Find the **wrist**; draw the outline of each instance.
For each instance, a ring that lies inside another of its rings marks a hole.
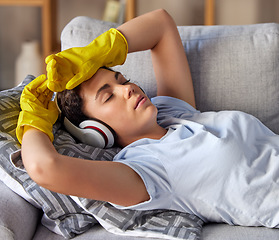
[[[21,111],[19,115],[18,124],[17,128],[16,129],[16,135],[18,139],[19,142],[22,143],[22,139],[24,134],[31,129],[36,129],[46,134],[49,138],[51,142],[53,141],[54,137],[52,131],[53,123],[46,119],[41,118],[36,115],[33,114],[26,111]]]
[[[33,127],[28,125],[24,125],[26,126],[23,126],[23,136],[28,130],[33,129],[35,128]]]

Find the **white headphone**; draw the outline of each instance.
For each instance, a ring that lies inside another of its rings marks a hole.
[[[113,146],[114,144],[114,135],[112,131],[106,126],[102,123],[96,120],[86,120],[80,123],[78,128],[77,126],[76,126],[72,123],[65,117],[63,123],[67,131],[80,141],[83,143],[96,147],[101,148],[109,148]],[[55,99],[58,108],[61,114],[61,111],[58,105],[57,100],[57,93]]]
[[[113,146],[114,142],[114,136],[108,127],[97,121],[93,120],[86,120],[80,123],[78,127],[73,124],[65,117],[64,118],[64,125],[68,132],[78,139],[80,141],[87,144],[95,147],[104,148],[109,148]]]

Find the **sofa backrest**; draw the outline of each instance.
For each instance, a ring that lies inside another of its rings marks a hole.
[[[261,24],[237,26],[179,26],[178,28],[189,63],[192,75],[197,105],[197,108],[202,111],[239,110],[252,114],[257,117],[270,128],[277,133],[279,132],[279,25],[274,23],[269,23],[265,24]],[[61,36],[62,50],[76,46],[84,46],[88,44],[96,37],[107,30],[112,27],[118,27],[113,23],[105,22],[87,17],[76,17],[64,27]],[[145,91],[150,98],[156,95],[156,83],[151,60],[150,51],[146,51],[129,54],[125,64],[115,68],[123,73],[134,82],[138,83]]]

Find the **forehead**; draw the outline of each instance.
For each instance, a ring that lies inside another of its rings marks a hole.
[[[90,79],[84,82],[80,85],[80,91],[81,95],[86,97],[87,94],[90,94],[92,97],[92,94],[96,94],[97,90],[103,85],[106,83],[110,82],[114,79],[115,73],[115,72],[105,69],[99,69]]]

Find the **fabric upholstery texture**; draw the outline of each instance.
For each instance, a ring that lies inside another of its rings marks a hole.
[[[39,211],[34,207],[22,198],[16,194],[11,191],[1,180],[0,183],[0,191],[1,195],[0,200],[0,239],[6,240],[15,239],[30,240],[36,231],[37,223],[41,215]]]
[[[277,133],[279,133],[279,109],[273,106],[279,103],[279,81],[278,77],[279,71],[279,45],[278,24],[257,24],[259,25],[239,26],[214,26],[209,28],[203,27],[186,27],[180,28],[180,33],[183,37],[183,44],[186,51],[193,79],[197,105],[201,111],[238,110],[249,113],[259,118],[264,124]]]

